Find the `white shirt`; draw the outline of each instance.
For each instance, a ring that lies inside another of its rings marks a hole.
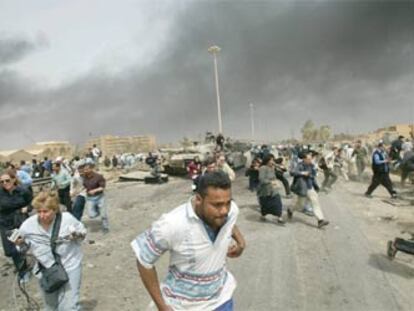
[[[96,147],[92,149],[92,153],[94,157],[94,158],[98,158],[100,155],[100,149]]]
[[[351,147],[347,147],[349,148],[345,148],[345,155],[347,160],[351,160],[352,159],[352,155],[354,151],[355,150]]]
[[[66,271],[70,271],[77,268],[81,263],[83,256],[80,241],[71,241],[64,238],[69,236],[73,227],[77,233],[86,234],[86,230],[83,224],[80,222],[68,212],[63,212],[56,249],[57,254],[59,254],[63,265]],[[55,262],[51,249],[50,241],[53,227],[53,222],[47,231],[42,227],[38,220],[38,215],[36,214],[28,218],[21,226],[19,230],[23,236],[25,241],[30,244],[30,249],[37,261],[41,263],[46,268],[51,267]]]
[[[78,170],[77,169],[74,175],[71,180],[70,191],[71,196],[81,196],[86,197],[86,190],[83,184],[83,179],[80,175]]]
[[[334,165],[335,154],[333,151],[328,153],[324,156],[326,164],[329,169],[333,169]]]
[[[409,142],[404,142],[402,145],[402,151],[406,152],[414,150],[413,149],[413,145],[411,141],[407,141]]]
[[[161,218],[153,223],[151,227],[130,243],[140,263],[147,269],[151,269],[164,252],[169,251],[170,255],[169,270],[165,279],[161,284],[161,292],[166,303],[176,310],[213,310],[231,299],[236,286],[236,282],[233,276],[226,268],[227,251],[232,241],[232,231],[237,219],[239,210],[236,204],[232,201],[227,221],[220,230],[214,243],[210,240],[203,222],[196,214],[190,201],[161,216]]]
[[[236,176],[234,171],[226,161],[222,166],[218,166],[218,169],[226,173],[231,181],[233,182],[234,181]]]

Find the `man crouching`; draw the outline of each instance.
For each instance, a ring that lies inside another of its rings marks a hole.
[[[137,257],[138,270],[144,284],[158,310],[217,310],[224,311],[233,310],[233,303],[232,296],[236,286],[235,280],[231,273],[226,269],[226,257],[240,257],[246,245],[243,237],[236,225],[239,210],[236,204],[232,201],[231,182],[227,174],[219,171],[203,175],[199,182],[196,195],[186,203],[163,215],[147,230],[132,241],[131,245]],[[160,286],[154,264],[166,251],[170,251],[169,270],[166,277]]]

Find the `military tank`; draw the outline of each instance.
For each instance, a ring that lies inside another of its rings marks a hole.
[[[187,167],[197,155],[202,162],[215,155],[215,143],[206,143],[204,144],[198,144],[187,148],[163,149],[160,151],[168,153],[168,155],[164,164],[164,172],[170,175],[183,176],[187,174]],[[246,146],[242,144],[234,144],[226,144],[225,152],[226,159],[230,166],[235,170],[241,169],[245,166],[247,159],[244,153]]]
[[[169,153],[167,158],[166,156],[166,161],[163,166],[164,166],[164,172],[170,175],[183,176],[187,174],[187,166],[191,163],[197,155],[202,163],[210,156],[212,156],[214,151],[214,144],[203,144],[185,148],[169,149],[163,149],[160,151]]]

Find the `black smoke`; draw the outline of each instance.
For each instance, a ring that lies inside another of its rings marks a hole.
[[[34,49],[30,45],[11,43],[0,45],[0,123],[11,130],[0,135],[4,147],[27,143],[29,135],[33,140],[68,139],[74,142],[84,141],[89,135],[114,134],[120,135],[153,133],[163,142],[177,140],[185,135],[195,137],[208,130],[217,130],[217,120],[212,57],[206,50],[211,45],[216,44],[223,48],[219,55],[219,70],[224,129],[226,135],[250,138],[250,129],[248,103],[255,103],[256,131],[260,138],[277,139],[289,137],[293,131],[298,137],[300,128],[307,119],[313,119],[315,123],[331,125],[335,131],[352,132],[368,131],[387,124],[412,122],[414,115],[412,110],[414,55],[414,3],[407,1],[305,1],[301,2],[255,1],[195,1],[189,2],[184,10],[177,10],[174,23],[168,34],[169,40],[152,63],[145,68],[133,66],[118,74],[109,74],[98,69],[56,88],[46,90],[37,86],[35,81],[28,81],[1,65],[18,61]]]

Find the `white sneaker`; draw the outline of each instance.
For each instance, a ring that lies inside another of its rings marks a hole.
[[[31,273],[32,272],[29,271],[25,272],[21,277],[19,274],[18,279],[18,280],[21,285],[29,283],[31,278]]]

